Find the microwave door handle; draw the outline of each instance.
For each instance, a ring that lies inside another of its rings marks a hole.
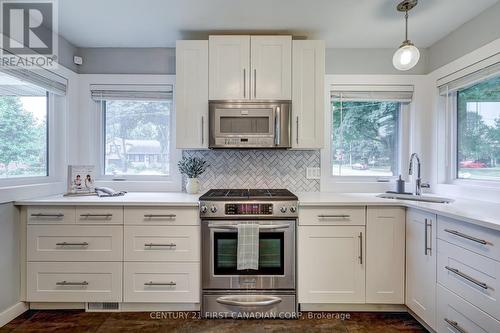
[[[281,109],[278,105],[278,107],[276,107],[274,122],[275,120],[275,144],[276,146],[280,146],[281,142]]]

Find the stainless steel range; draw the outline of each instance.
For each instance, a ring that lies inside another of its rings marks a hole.
[[[262,315],[272,317],[284,317],[296,313],[295,258],[296,254],[295,235],[297,216],[297,197],[286,189],[226,190],[211,190],[200,197],[200,214],[202,221],[202,314],[206,317],[241,317]],[[237,270],[238,227],[239,223],[249,223],[258,224],[259,234],[259,261],[257,270]]]

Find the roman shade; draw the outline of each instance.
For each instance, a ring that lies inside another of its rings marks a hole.
[[[172,99],[173,95],[173,89],[172,85],[90,85],[91,97],[94,101],[113,100],[141,100],[145,101],[164,100]]]
[[[37,95],[43,91],[44,96],[46,90],[57,95],[66,95],[67,87],[67,80],[64,78],[54,73],[44,69],[32,69],[1,67],[0,72],[9,77],[14,78],[21,82],[17,86],[17,88],[10,85],[5,85],[0,87],[5,92],[11,91],[11,93],[15,91],[19,92],[20,95],[30,96]],[[26,89],[24,93],[22,89]],[[30,90],[35,92],[31,93]]]
[[[331,90],[331,97],[334,99],[341,99],[346,102],[353,101],[387,101],[409,103],[412,101],[414,88],[410,85],[332,85]]]
[[[452,92],[469,87],[481,81],[500,75],[500,53],[497,54],[458,71],[439,79],[437,83],[439,90],[439,94],[444,96]]]

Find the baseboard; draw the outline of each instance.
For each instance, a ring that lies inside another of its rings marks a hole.
[[[316,304],[301,303],[299,306],[300,311],[331,311],[354,312],[407,312],[407,306],[400,304],[333,304]]]
[[[167,311],[200,311],[200,303],[122,303],[120,308],[121,312],[134,312]]]
[[[29,307],[31,308],[29,309],[40,310],[56,310],[75,309],[85,309],[85,303],[61,303],[41,302],[31,302]]]
[[[2,327],[29,309],[28,303],[20,302],[16,304],[7,309],[0,313],[0,327]]]
[[[407,310],[409,314],[430,332],[432,333],[436,333],[437,332],[433,329],[423,320],[410,309],[408,308]]]

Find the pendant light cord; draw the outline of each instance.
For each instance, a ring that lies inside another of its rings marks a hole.
[[[405,11],[405,41],[408,41],[408,11]]]

